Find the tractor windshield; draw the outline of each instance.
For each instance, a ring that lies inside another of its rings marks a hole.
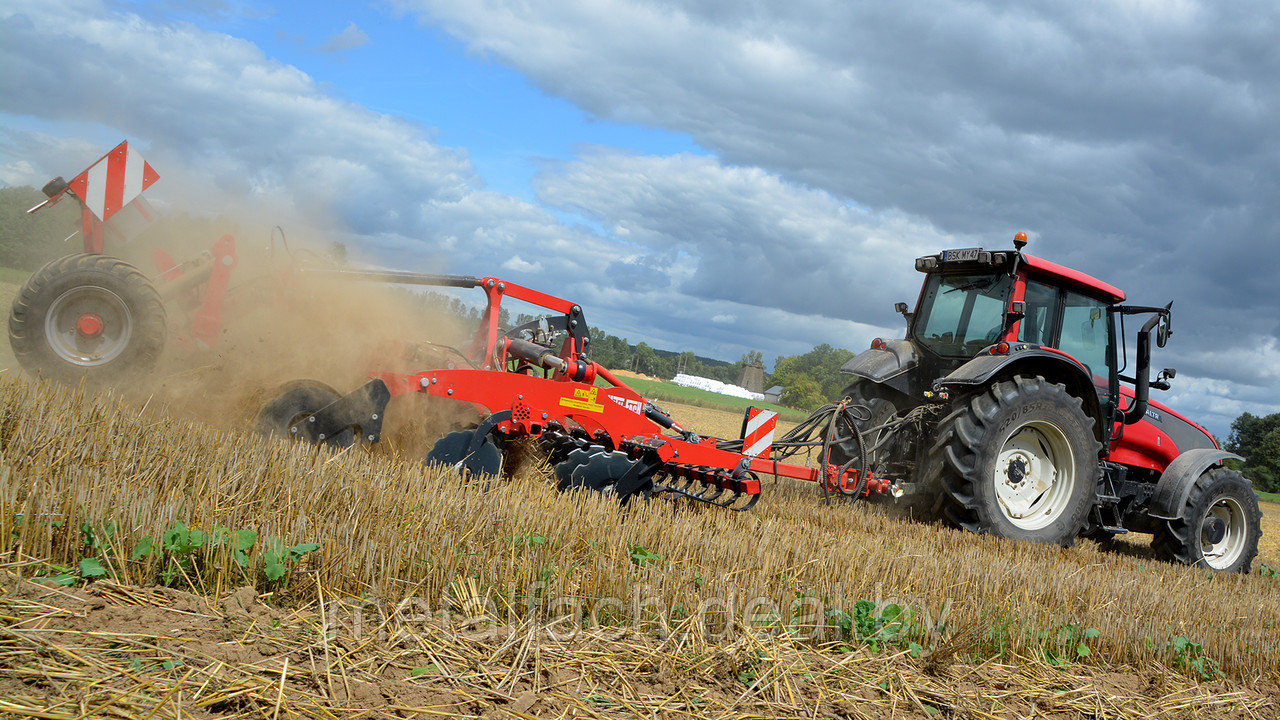
[[[914,339],[940,355],[955,357],[970,357],[999,339],[1003,329],[1012,279],[1008,274],[932,274],[928,276],[923,296],[913,326]]]

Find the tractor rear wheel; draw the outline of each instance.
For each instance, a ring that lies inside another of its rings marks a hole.
[[[1177,520],[1158,523],[1154,533],[1153,546],[1157,556],[1164,560],[1226,572],[1248,572],[1257,553],[1261,529],[1261,513],[1257,497],[1250,484],[1239,472],[1222,467],[1210,468],[1196,480]]]
[[[855,424],[861,435],[867,454],[865,462],[866,469],[873,472],[888,456],[887,448],[874,449],[884,433],[874,429],[892,420],[897,413],[897,408],[892,402],[878,395],[873,388],[866,387],[867,382],[858,382],[846,388],[841,394],[839,400],[847,399],[850,406],[856,408],[864,408],[868,417],[862,420],[862,413],[855,409]],[[859,454],[860,450],[856,439],[850,439],[842,443],[835,444],[832,449],[832,462],[845,463]]]
[[[14,301],[9,321],[9,340],[16,359],[27,372],[65,383],[76,383],[82,378],[94,385],[110,383],[148,372],[158,360],[166,342],[167,324],[165,309],[154,286],[137,268],[117,258],[94,254],[77,254],[50,262],[27,279]]]
[[[1068,394],[1064,386],[1036,377],[1018,377],[993,384],[989,389],[965,399],[940,423],[938,439],[931,450],[944,492],[944,514],[951,523],[967,530],[1004,537],[1070,546],[1085,524],[1096,494],[1100,445],[1093,432],[1094,421],[1083,412],[1081,400]]]
[[[278,437],[293,440],[298,439],[290,428],[342,397],[334,388],[316,381],[304,380],[286,385],[283,390],[260,410],[257,420],[258,433],[268,437]],[[350,447],[355,441],[354,429],[348,427],[344,431],[322,441],[326,445],[341,448]]]

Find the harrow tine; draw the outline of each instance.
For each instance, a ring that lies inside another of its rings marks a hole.
[[[753,508],[760,498],[760,494],[749,495],[749,499],[745,505],[738,507],[732,506],[743,496],[740,494],[735,494],[731,500],[721,506],[732,511],[740,512],[744,512]]]
[[[713,503],[724,493],[725,489],[721,487],[707,483],[704,491],[698,495],[699,499]],[[709,494],[707,494],[707,491],[714,491]]]
[[[688,476],[683,476],[678,479],[680,484],[676,488],[681,492],[687,494],[694,494],[692,491],[697,481],[693,478]]]

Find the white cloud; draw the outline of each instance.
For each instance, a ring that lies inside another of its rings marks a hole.
[[[370,37],[352,21],[340,32],[332,36],[322,45],[317,49],[321,52],[330,53],[341,53],[370,43]]]
[[[1280,383],[1250,363],[1218,362],[1218,357],[1246,357],[1258,351],[1259,337],[1280,338],[1280,257],[1271,249],[1280,220],[1280,91],[1280,56],[1274,52],[1280,6],[1261,0],[1228,4],[1193,1],[978,3],[962,0],[876,4],[813,0],[783,3],[701,0],[402,0],[396,4],[465,41],[471,50],[510,65],[547,91],[605,119],[645,124],[688,134],[731,166],[756,169],[886,214],[898,211],[943,237],[966,238],[985,246],[1006,246],[1014,230],[1029,230],[1036,239],[1031,251],[1124,287],[1135,304],[1174,302],[1179,338],[1165,351],[1166,361],[1202,378],[1233,376],[1267,389],[1255,397],[1275,398]],[[642,235],[623,222],[626,237],[643,244],[672,234]],[[855,302],[866,299],[861,283],[848,290]],[[732,289],[713,284],[713,296],[726,297]]]
[[[42,186],[46,179],[39,175],[31,164],[24,159],[0,165],[0,185],[10,186],[23,185]]]
[[[681,130],[720,155],[655,157],[595,146],[537,176],[538,197],[549,206],[587,217],[598,231],[564,225],[544,207],[484,189],[464,150],[441,146],[426,127],[334,97],[304,72],[270,58],[253,43],[187,25],[117,11],[97,0],[18,1],[0,7],[0,114],[22,120],[0,133],[0,165],[7,178],[34,177],[33,183],[78,170],[123,136],[135,141],[163,177],[148,195],[161,208],[212,213],[251,210],[280,224],[309,223],[391,267],[485,274],[500,269],[519,282],[582,302],[592,323],[634,341],[732,359],[749,349],[792,355],[822,342],[853,348],[902,331],[890,303],[913,298],[919,283],[910,259],[951,245],[1007,246],[1013,230],[1033,231],[1033,251],[1122,285],[1139,304],[1175,300],[1177,337],[1154,363],[1182,366],[1174,399],[1219,417],[1280,391],[1271,339],[1280,334],[1280,262],[1268,246],[1280,221],[1275,76],[1274,5],[1252,5],[1237,21],[1212,6],[1196,6],[1196,23],[1156,22],[1135,33],[1103,7],[1084,13],[1076,3],[1016,5],[897,3],[891,13],[872,5],[802,0],[793,3],[639,2],[413,2],[425,17],[597,116]]]
[[[477,180],[465,153],[435,144],[423,127],[329,96],[306,73],[268,58],[254,44],[180,23],[154,23],[89,2],[65,3],[8,3],[0,14],[0,111],[55,122],[90,122],[114,128],[145,145],[146,155],[168,181],[155,187],[157,197],[182,199],[209,212],[232,212],[243,202],[288,200],[299,216],[323,223],[326,217],[371,236],[382,232],[416,234],[421,227],[403,220],[418,208],[454,202],[471,192]],[[64,167],[41,169],[50,174],[70,172]],[[79,170],[85,160],[69,165]]]

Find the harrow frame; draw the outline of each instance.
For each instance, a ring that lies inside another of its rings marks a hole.
[[[773,444],[755,456],[740,451],[741,442],[700,435],[679,425],[668,414],[589,357],[589,331],[580,305],[500,278],[355,270],[307,269],[304,274],[360,280],[483,289],[488,301],[466,351],[456,350],[458,362],[449,361],[445,367],[409,373],[373,372],[366,385],[326,406],[293,418],[285,431],[290,438],[314,442],[332,441],[351,427],[363,443],[380,441],[386,406],[393,397],[417,393],[469,403],[487,417],[465,442],[446,456],[463,470],[482,470],[467,464],[489,439],[538,438],[562,462],[573,450],[597,447],[610,453],[623,452],[630,461],[629,470],[611,481],[611,491],[624,501],[637,492],[670,493],[735,510],[748,510],[761,496],[760,473],[822,483],[825,491],[860,496],[891,491],[890,483],[873,477],[868,470],[830,463],[830,429],[826,430],[820,469],[772,458]],[[501,304],[508,297],[557,313],[502,333],[499,327]],[[566,334],[558,351],[515,336],[539,323]],[[609,383],[608,387],[595,385],[597,378]]]

